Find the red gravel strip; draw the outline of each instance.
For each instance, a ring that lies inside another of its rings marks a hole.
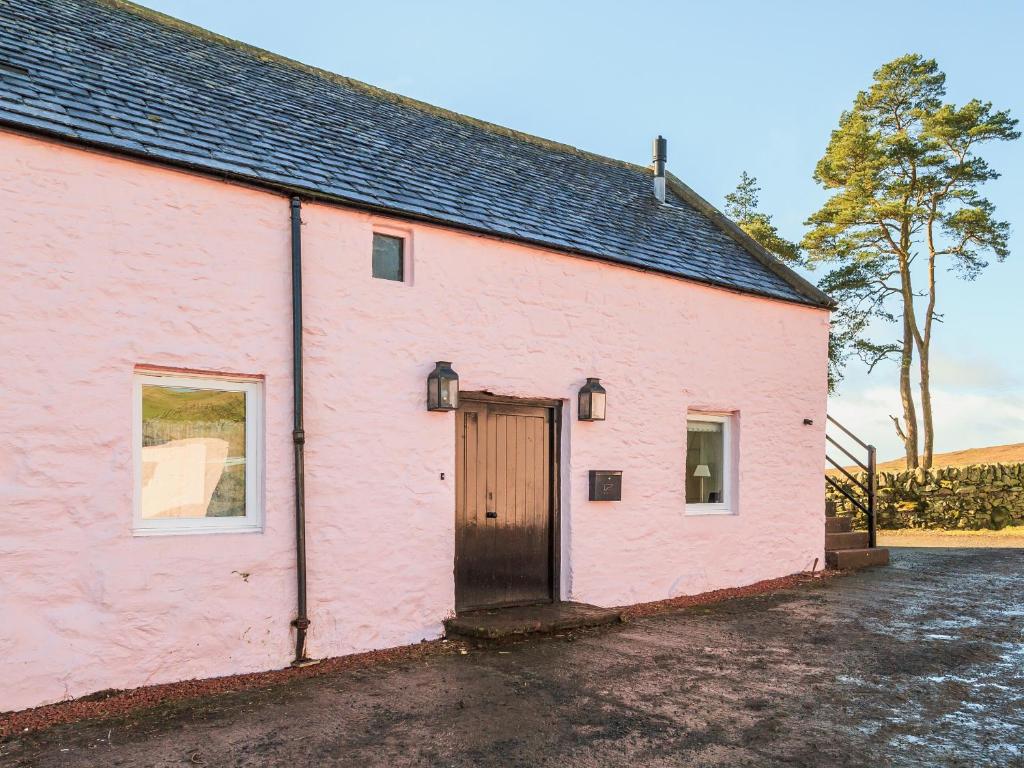
[[[103,691],[75,699],[16,712],[0,713],[0,740],[18,734],[88,719],[117,717],[139,710],[175,701],[270,687],[294,680],[311,678],[388,662],[415,661],[443,654],[457,652],[468,647],[460,640],[436,640],[412,645],[326,659],[312,666],[171,683],[126,690]],[[628,620],[731,599],[769,593],[802,585],[818,579],[831,577],[835,572],[824,571],[813,575],[805,573],[762,581],[743,587],[716,590],[705,593],[622,607],[623,617]]]
[[[715,590],[695,595],[689,595],[653,602],[643,603],[622,607],[622,615],[627,620],[649,616],[690,607],[707,605],[727,600],[764,594],[792,588],[814,581],[835,576],[839,572],[833,571],[819,571],[815,573],[799,573],[779,578],[764,580],[747,586]]]
[[[20,711],[0,713],[0,741],[14,735],[87,719],[117,717],[138,710],[174,701],[270,687],[294,680],[309,678],[395,661],[413,661],[458,650],[465,647],[460,641],[436,640],[417,644],[326,659],[314,665],[213,678],[192,680],[130,689],[101,691],[79,698]]]

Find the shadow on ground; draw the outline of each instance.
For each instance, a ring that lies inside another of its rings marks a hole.
[[[620,626],[387,664],[263,689],[171,704],[117,720],[85,722],[13,738],[0,745],[0,764],[15,766],[565,766],[1024,766],[1024,591],[1020,587],[1024,551],[992,549],[902,549],[894,552],[892,567],[823,581],[770,595],[741,599],[637,620]]]

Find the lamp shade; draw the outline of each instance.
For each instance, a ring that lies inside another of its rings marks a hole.
[[[693,475],[695,477],[702,478],[706,478],[711,476],[711,474],[708,465],[704,464],[699,464],[695,469]]]

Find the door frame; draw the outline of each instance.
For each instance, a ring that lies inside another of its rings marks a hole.
[[[496,395],[488,391],[459,391],[459,402],[468,401],[489,404],[502,404],[519,405],[544,408],[550,411],[552,420],[549,477],[550,483],[548,488],[551,523],[549,562],[550,598],[552,603],[561,603],[561,457],[563,400],[552,398],[519,397],[500,395]],[[459,423],[456,419],[456,432]]]

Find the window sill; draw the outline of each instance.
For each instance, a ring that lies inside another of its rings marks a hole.
[[[702,510],[698,504],[697,506],[687,506],[684,514],[687,516],[736,516],[737,513],[733,510],[726,508],[721,508],[715,507]]]
[[[191,535],[204,534],[208,535],[215,534],[250,534],[263,532],[262,525],[251,525],[219,526],[197,525],[192,526],[142,527],[136,527],[132,529],[132,536],[137,537]]]

